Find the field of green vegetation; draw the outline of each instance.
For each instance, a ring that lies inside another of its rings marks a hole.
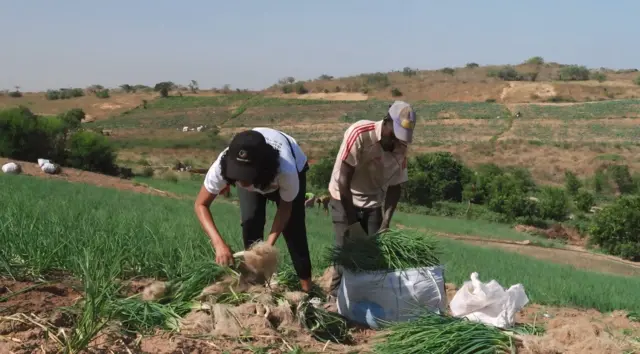
[[[191,199],[181,200],[117,191],[86,185],[53,180],[42,180],[32,177],[2,175],[0,181],[4,188],[0,191],[2,223],[0,231],[0,269],[5,276],[46,276],[49,272],[64,270],[81,277],[87,269],[81,267],[88,253],[90,260],[118,260],[120,277],[146,276],[172,279],[180,276],[213,259],[213,252],[194,215]],[[577,270],[571,267],[546,263],[528,257],[492,249],[480,248],[450,240],[441,240],[447,282],[461,283],[468,279],[470,273],[476,271],[485,279],[495,279],[505,286],[517,283],[523,284],[533,303],[594,308],[604,311],[619,309],[640,311],[636,295],[640,290],[640,278],[620,277]],[[307,222],[314,274],[320,275],[328,265],[324,251],[333,244],[333,234],[330,219],[322,213],[309,211]],[[241,245],[241,239],[237,206],[218,201],[212,209],[222,233],[236,251]],[[290,262],[281,238],[278,242],[283,263]],[[414,226],[426,229],[438,229],[428,221],[421,226],[418,219],[413,219]],[[267,218],[273,218],[274,210],[270,207]]]
[[[158,133],[169,132],[172,137],[163,139],[147,139],[134,136],[114,136],[113,140],[121,147],[216,148],[218,144],[209,144],[197,134],[174,135],[184,126],[207,125],[230,129],[257,126],[274,126],[294,134],[297,138],[313,145],[320,145],[328,140],[337,143],[340,137],[335,134],[348,124],[361,119],[377,120],[383,115],[388,102],[379,100],[355,101],[339,101],[273,98],[251,93],[237,93],[226,95],[206,97],[184,96],[172,96],[147,102],[146,108],[141,106],[117,116],[91,124],[96,128],[113,129],[139,129],[146,134],[150,129]],[[504,138],[540,141],[545,144],[561,142],[617,142],[636,143],[640,132],[625,119],[638,117],[637,112],[640,101],[630,99],[557,106],[529,104],[517,106],[512,110],[522,112],[522,117],[515,119],[505,105],[492,102],[412,102],[425,127],[415,141],[417,146],[431,146],[464,142],[489,141],[511,130]],[[333,128],[326,124],[336,124]]]

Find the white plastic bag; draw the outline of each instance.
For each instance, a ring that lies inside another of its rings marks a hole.
[[[42,158],[38,159],[38,164],[40,168],[42,168],[44,164],[49,163],[50,161],[46,159],[40,159]]]
[[[2,167],[2,171],[3,173],[12,174],[19,174],[21,171],[21,166],[13,162],[11,162],[4,164]]]
[[[59,166],[55,164],[48,162],[46,162],[41,168],[43,172],[47,173],[48,174],[57,174],[59,171]]]
[[[471,281],[467,281],[456,293],[451,302],[450,307],[452,315],[456,317],[465,317],[469,320],[486,324],[505,329],[512,327],[515,323],[515,314],[526,305],[529,301],[522,285],[518,284],[512,286],[506,291],[499,283],[493,280],[487,283],[482,283],[478,278],[478,272],[471,273]]]
[[[446,309],[447,302],[444,279],[444,271],[442,266],[411,269],[394,272],[381,272],[353,273],[347,270],[343,270],[341,283],[338,293],[337,302],[338,312],[349,319],[359,323],[366,324],[373,328],[378,328],[377,320],[402,322],[417,317],[419,308],[427,308],[431,311],[442,314]]]

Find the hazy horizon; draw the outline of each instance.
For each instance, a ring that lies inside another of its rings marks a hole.
[[[640,3],[622,0],[606,8],[603,2],[566,0],[562,2],[542,0],[532,3],[519,3],[504,0],[436,2],[409,0],[399,3],[360,0],[313,2],[280,1],[276,2],[242,1],[227,2],[195,0],[182,3],[156,0],[152,6],[119,0],[98,3],[69,0],[62,2],[34,0],[21,2],[3,1],[0,5],[0,28],[4,34],[0,56],[0,90],[20,86],[23,92],[70,87],[86,87],[93,84],[115,87],[126,83],[152,85],[163,80],[185,85],[195,79],[203,90],[230,84],[232,88],[263,89],[288,76],[301,80],[313,79],[323,74],[339,77],[369,72],[399,70],[407,66],[424,70],[458,66],[474,61],[482,65],[517,64],[533,56],[542,56],[546,61],[616,69],[640,68],[640,51],[633,44],[640,30],[633,25]]]

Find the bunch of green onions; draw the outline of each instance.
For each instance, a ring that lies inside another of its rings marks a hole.
[[[297,310],[297,314],[300,324],[310,332],[313,337],[321,341],[328,341],[345,344],[351,342],[351,336],[347,321],[344,317],[338,314],[321,308],[317,308],[306,299],[299,304]]]
[[[422,315],[411,321],[390,324],[385,328],[389,330],[381,336],[383,340],[374,346],[374,352],[381,354],[417,354],[421,353],[440,354],[474,354],[515,353],[515,344],[513,338],[499,329],[479,323],[425,311]]]
[[[396,230],[388,230],[371,237],[357,237],[347,238],[342,247],[336,246],[330,249],[329,256],[331,263],[342,267],[353,272],[390,271],[435,266],[440,265],[438,245],[434,237],[415,232],[411,232]]]

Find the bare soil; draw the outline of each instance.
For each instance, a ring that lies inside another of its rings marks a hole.
[[[195,334],[188,330],[178,333],[157,332],[148,336],[123,334],[114,326],[109,326],[92,341],[86,353],[104,353],[108,352],[129,353],[221,353],[225,351],[232,353],[247,353],[252,348],[269,348],[268,353],[286,353],[296,348],[309,352],[351,353],[356,352],[369,352],[378,332],[364,328],[353,327],[354,344],[343,345],[318,341],[295,322],[288,323],[285,329],[282,323],[271,323],[253,312],[256,304],[246,304],[233,308],[239,322],[244,324],[245,331],[240,336]],[[542,324],[547,332],[542,336],[523,336],[519,353],[541,354],[546,353],[625,353],[632,353],[639,349],[637,339],[640,334],[640,323],[630,321],[624,312],[603,313],[593,310],[582,310],[529,304],[517,314],[517,322],[523,324]],[[68,333],[74,325],[74,318],[62,311],[61,307],[72,306],[81,299],[81,293],[77,291],[78,285],[64,282],[42,286],[9,298],[0,308],[0,353],[18,353],[55,352],[60,348],[51,337],[62,330]],[[32,283],[0,279],[0,298],[34,285]],[[153,280],[134,282],[132,290],[140,291]],[[453,284],[446,284],[449,302],[455,294],[457,287]]]

